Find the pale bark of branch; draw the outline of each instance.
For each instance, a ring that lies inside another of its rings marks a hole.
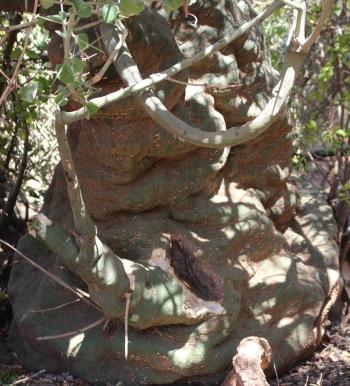
[[[67,136],[67,125],[61,122],[58,115],[55,124],[56,136],[58,144],[58,148],[67,183],[68,194],[72,210],[76,232],[78,233],[77,238],[81,251],[85,250],[87,262],[91,260],[93,253],[92,249],[94,245],[96,233],[96,228],[92,221],[84,202],[81,190],[69,144]]]
[[[118,31],[119,40],[113,49],[107,60],[97,74],[96,74],[87,82],[91,86],[99,82],[103,77],[111,65],[117,58],[120,52],[121,47],[124,43],[127,36],[127,31],[124,26],[120,23],[119,22],[117,27],[119,32]],[[101,37],[103,41],[103,33]]]
[[[303,49],[308,53],[311,47],[317,40],[319,36],[324,25],[328,19],[332,10],[333,0],[325,0],[324,2],[324,6],[320,16],[313,31],[306,40],[303,46]]]
[[[160,99],[153,92],[133,94],[153,119],[168,131],[173,134],[195,145],[213,148],[223,148],[240,144],[245,143],[255,138],[267,130],[278,117],[289,96],[298,72],[307,54],[291,51],[287,53],[286,63],[282,72],[282,77],[280,82],[276,86],[273,91],[274,96],[270,100],[260,114],[252,121],[239,127],[232,127],[226,131],[214,132],[205,132],[198,128],[189,125],[168,111]],[[124,44],[121,55],[115,63],[116,69],[123,80],[130,86],[138,82],[142,81],[141,75],[126,45]],[[113,42],[118,40],[118,36],[116,36],[113,29],[107,25],[101,25],[106,40],[105,45],[108,52],[113,51]],[[110,38],[114,33],[114,38]]]
[[[281,0],[276,0],[273,4],[266,8],[267,9],[251,20],[245,23],[231,33],[228,34],[212,45],[200,51],[196,54],[170,67],[166,70],[156,74],[154,74],[138,83],[133,85],[109,94],[105,96],[91,99],[90,102],[94,103],[99,108],[103,107],[125,98],[133,94],[138,93],[147,89],[151,86],[155,85],[175,75],[179,72],[202,60],[212,54],[223,48],[240,37],[254,27],[266,19],[278,9],[284,6]],[[69,112],[61,112],[61,118],[62,122],[69,124],[85,118],[89,117],[89,113],[85,106],[75,111]]]
[[[223,148],[246,143],[262,134],[275,122],[287,102],[299,71],[308,53],[310,42],[315,41],[329,13],[330,0],[326,0],[325,6],[315,30],[305,42],[304,38],[306,5],[302,2],[294,17],[290,35],[291,39],[282,73],[281,79],[275,87],[272,93],[272,97],[258,116],[250,122],[238,127],[233,127],[221,132],[205,132],[198,128],[191,126],[177,117],[169,111],[158,97],[151,91],[144,93],[133,93],[137,99],[152,118],[169,132],[194,145],[213,148]],[[142,77],[126,45],[124,43],[123,52],[119,60],[115,62],[116,69],[124,81],[131,87],[142,82]],[[109,28],[109,36],[115,35],[109,42],[118,39],[113,30],[105,25],[100,25],[105,31]],[[108,42],[104,44],[109,54],[114,51]]]
[[[297,53],[288,53],[287,59],[286,68],[282,75],[282,79],[272,92],[275,94],[269,101],[261,113],[252,121],[237,127],[232,127],[223,132],[205,132],[198,128],[189,125],[167,110],[163,103],[155,96],[141,96],[144,108],[154,120],[171,133],[194,145],[212,148],[223,148],[229,146],[234,146],[248,142],[265,132],[277,119],[283,107],[287,101],[299,70],[303,62],[306,55]]]

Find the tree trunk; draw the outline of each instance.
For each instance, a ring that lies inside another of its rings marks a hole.
[[[9,289],[15,320],[9,340],[27,367],[55,371],[69,371],[97,384],[122,382],[127,385],[160,384],[189,380],[205,381],[211,385],[223,380],[240,339],[255,335],[268,339],[272,349],[273,361],[279,370],[285,369],[314,349],[321,339],[325,318],[324,312],[338,280],[338,252],[334,239],[336,228],[331,211],[321,194],[304,185],[299,194],[291,176],[292,128],[285,110],[266,133],[246,144],[224,149],[200,148],[173,137],[155,123],[132,96],[105,108],[90,120],[84,120],[70,127],[69,138],[84,199],[109,259],[103,260],[93,276],[74,271],[75,251],[73,221],[62,166],[58,165],[42,211],[50,221],[38,231],[48,235],[52,224],[59,224],[64,243],[49,251],[28,234],[19,243],[20,250],[73,286],[90,292],[91,299],[100,305],[108,321],[89,330],[83,329],[101,318],[101,312],[82,301],[19,258],[13,268]],[[187,122],[212,132],[222,130],[223,117],[229,126],[242,124],[254,118],[265,105],[277,75],[271,66],[260,28],[254,30],[177,76],[178,84],[167,80],[156,87],[156,93],[172,112]],[[153,8],[146,8],[142,14],[128,20],[129,39],[128,45],[143,77],[162,70],[207,46],[255,15],[249,1],[200,0],[189,9],[198,19],[198,29],[192,26],[177,13],[172,14],[169,23]],[[126,276],[110,277],[119,261],[127,261],[135,280],[128,307],[124,294],[128,286]],[[112,72],[108,79],[100,82],[101,95],[122,87],[122,80]],[[94,281],[100,270],[105,273],[103,291]],[[53,339],[36,339],[68,332],[72,335]],[[124,358],[126,329],[128,333],[128,359]],[[119,285],[120,293],[114,291],[113,280]],[[63,264],[62,253],[71,258]]]

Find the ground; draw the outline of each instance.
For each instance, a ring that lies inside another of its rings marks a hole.
[[[312,356],[296,366],[287,374],[277,374],[274,379],[269,380],[270,386],[346,386],[350,384],[350,265],[347,261],[342,264],[343,269],[344,289],[341,297],[333,308],[323,340],[319,348]],[[25,370],[16,359],[15,355],[6,348],[6,338],[11,318],[11,310],[5,292],[1,289],[0,294],[0,385],[33,385],[78,386],[94,386],[67,373],[59,374],[49,374],[43,369],[35,373]],[[3,246],[0,255],[0,288],[6,288],[12,252]],[[11,226],[3,237],[14,246],[23,230],[19,231]],[[120,382],[117,386],[123,386]]]
[[[350,385],[350,308],[349,304],[340,303],[343,309],[343,314],[340,319],[329,322],[322,344],[316,352],[304,362],[294,367],[289,373],[274,379],[269,380],[270,386],[346,386]],[[16,363],[15,357],[1,346],[0,342],[0,385],[15,385],[46,386],[50,385],[61,386],[94,386],[84,381],[76,378],[67,373],[59,374],[47,374],[44,369],[35,373],[26,371],[20,364]],[[6,330],[1,331],[2,342],[6,335]],[[115,385],[122,386],[122,383]],[[109,384],[105,386],[113,386]]]

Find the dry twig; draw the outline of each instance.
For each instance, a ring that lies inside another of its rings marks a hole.
[[[12,386],[24,383],[35,378],[36,377],[40,375],[46,371],[47,370],[43,369],[35,373],[24,378],[18,380],[10,384],[9,386]]]
[[[89,295],[81,290],[73,287],[68,284],[59,277],[52,273],[48,271],[44,268],[25,255],[16,248],[4,240],[0,239],[0,243],[4,244],[15,252],[29,263],[49,277],[79,298],[89,305],[98,310],[102,312],[102,310],[94,303],[89,299]]]
[[[17,83],[16,80],[18,76],[20,68],[27,48],[28,47],[30,35],[34,25],[36,19],[36,15],[38,7],[38,1],[40,0],[35,0],[33,12],[33,16],[29,27],[27,28],[24,43],[23,48],[19,57],[13,74],[11,78],[4,91],[0,97],[0,106],[4,103],[8,96],[14,89],[15,88]]]

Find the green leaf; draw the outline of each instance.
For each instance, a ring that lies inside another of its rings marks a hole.
[[[27,49],[25,53],[26,56],[30,59],[37,59],[39,55],[38,53],[30,49]]]
[[[16,47],[16,48],[12,50],[11,55],[11,59],[18,59],[22,51],[19,47]]]
[[[77,43],[79,47],[80,51],[84,51],[89,45],[89,41],[88,36],[86,33],[81,33],[77,35],[76,40]]]
[[[20,92],[23,100],[30,103],[34,101],[37,95],[38,89],[38,83],[37,81],[33,81],[28,84],[22,87]]]
[[[55,96],[55,103],[60,106],[63,106],[68,103],[68,99],[65,94],[66,93],[61,92],[59,93]]]
[[[61,85],[59,85],[56,92],[57,92],[57,95],[55,97],[55,102],[60,106],[64,106],[67,102],[68,104],[68,96],[70,92],[69,91],[67,88]]]
[[[307,128],[310,130],[315,130],[317,129],[317,125],[316,121],[311,119],[307,124]]]
[[[82,18],[86,18],[90,17],[92,12],[92,8],[90,4],[87,3],[82,0],[70,0],[70,1],[73,5],[79,17],[80,16]]]
[[[345,130],[341,129],[337,129],[335,132],[335,134],[341,137],[345,137],[343,138],[347,137],[347,134]]]
[[[117,6],[113,5],[104,5],[102,8],[101,15],[102,13],[102,19],[107,23],[112,23],[117,19],[119,14],[119,10]]]
[[[70,83],[74,81],[75,77],[75,76],[71,63],[67,62],[69,63],[64,63],[59,70],[57,76],[58,79],[64,83]]]
[[[71,66],[75,74],[78,75],[83,73],[85,67],[85,63],[78,57],[73,57],[70,61]]]
[[[45,9],[47,9],[53,6],[54,4],[54,0],[40,0],[41,6]]]
[[[93,103],[92,102],[88,102],[85,106],[88,112],[88,118],[89,120],[90,116],[96,114],[98,110],[98,106],[97,106]]]
[[[66,13],[64,12],[59,12],[58,14],[54,15],[43,16],[39,16],[39,20],[53,22],[53,23],[62,24],[66,17]]]
[[[130,16],[137,15],[143,11],[144,7],[144,3],[140,1],[134,0],[121,0],[119,6],[120,11],[122,15],[126,16]]]

